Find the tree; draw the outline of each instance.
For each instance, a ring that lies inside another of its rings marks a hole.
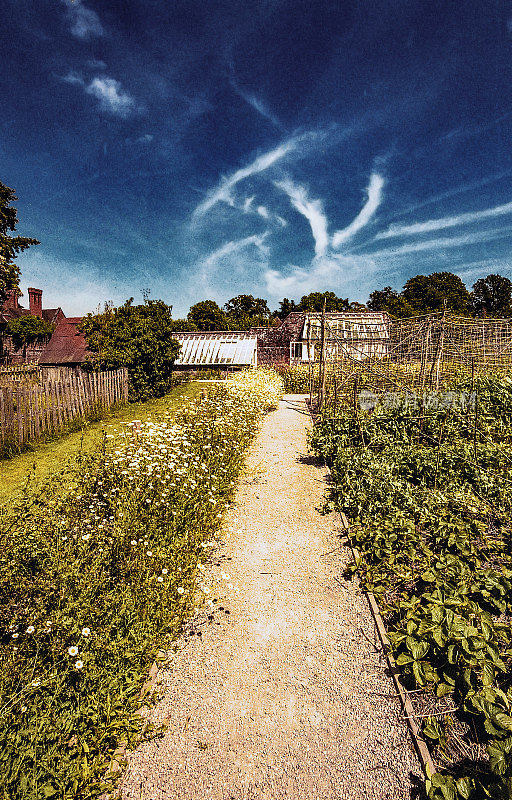
[[[191,307],[187,316],[188,322],[195,326],[196,329],[205,331],[226,330],[228,326],[225,314],[215,301],[209,300],[205,300],[197,303]]]
[[[271,315],[266,299],[256,298],[251,295],[243,294],[229,300],[224,306],[224,311],[228,320],[230,328],[242,330],[257,326],[268,325]]]
[[[14,260],[16,255],[32,245],[40,244],[38,239],[9,235],[9,231],[14,231],[18,222],[17,210],[10,204],[17,199],[15,191],[0,182],[0,305],[6,298],[9,290],[19,288],[19,281],[20,271]]]
[[[106,307],[103,313],[86,316],[79,325],[84,334],[91,354],[87,364],[92,369],[115,369],[127,367],[129,375],[129,395],[131,400],[142,400],[165,394],[171,387],[173,365],[180,351],[180,344],[172,337],[174,326],[171,314],[172,308],[160,300],[150,300],[146,298],[143,305],[133,306],[133,297],[118,308]]]
[[[7,327],[7,333],[12,337],[15,348],[18,349],[23,348],[38,341],[42,341],[51,335],[56,326],[38,317],[30,315],[26,315],[10,321]]]
[[[284,298],[280,303],[279,311],[278,309],[277,314],[280,318],[286,318],[290,313],[295,312],[299,310],[299,308],[295,301]]]
[[[443,302],[446,298],[448,310],[462,314],[468,312],[469,293],[461,279],[453,273],[447,272],[437,272],[428,276],[422,275],[415,276],[407,281],[401,294],[404,299],[411,307],[414,313],[423,314],[443,310]]]
[[[179,318],[173,320],[173,332],[186,332],[198,330],[197,329],[196,325],[187,319]]]
[[[390,316],[400,318],[413,316],[413,309],[402,296],[389,285],[382,290],[376,290],[371,293],[367,305],[368,309],[375,311],[384,311],[390,314]]]
[[[332,291],[324,292],[313,292],[308,295],[303,296],[300,301],[298,308],[302,311],[321,312],[323,308],[325,298],[326,312],[345,311],[349,310],[349,303],[348,298],[344,299],[339,297]]]
[[[470,296],[470,305],[472,312],[476,315],[487,315],[495,317],[503,317],[512,316],[512,283],[509,279],[498,274],[491,274],[484,278],[480,279],[476,281],[472,288],[473,290]]]

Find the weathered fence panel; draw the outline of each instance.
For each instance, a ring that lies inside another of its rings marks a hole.
[[[11,446],[15,448],[48,434],[55,434],[75,419],[85,419],[118,403],[128,402],[128,376],[126,368],[115,371],[98,373],[72,374],[62,380],[27,385],[14,381],[8,386],[0,386],[0,447]]]

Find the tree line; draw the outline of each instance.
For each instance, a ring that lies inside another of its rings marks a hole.
[[[446,303],[447,310],[458,315],[476,317],[512,317],[512,282],[507,278],[498,274],[491,274],[476,281],[470,292],[459,276],[449,272],[436,272],[429,275],[418,275],[408,280],[400,292],[389,286],[371,292],[366,305],[337,296],[333,291],[315,292],[303,296],[296,302],[287,298],[282,299],[277,310],[271,311],[264,299],[245,294],[231,299],[222,308],[213,300],[200,301],[191,307],[186,319],[176,320],[179,330],[245,330],[252,327],[272,325],[284,319],[292,312],[321,312],[324,305],[327,312],[385,311],[393,318],[411,317],[442,311]]]

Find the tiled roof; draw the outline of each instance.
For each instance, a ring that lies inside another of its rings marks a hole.
[[[62,319],[57,325],[48,343],[42,352],[39,358],[38,363],[43,365],[76,364],[82,363],[85,359],[87,354],[87,344],[83,334],[78,329],[78,324],[82,318],[80,317]]]
[[[42,309],[42,318],[46,321],[52,323],[60,312],[62,313],[60,307],[59,308],[47,309]]]

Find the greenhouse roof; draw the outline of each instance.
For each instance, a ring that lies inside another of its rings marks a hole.
[[[247,366],[256,365],[257,337],[243,332],[225,331],[221,332],[190,332],[174,334],[174,338],[181,344],[181,353],[175,362],[176,366]]]

